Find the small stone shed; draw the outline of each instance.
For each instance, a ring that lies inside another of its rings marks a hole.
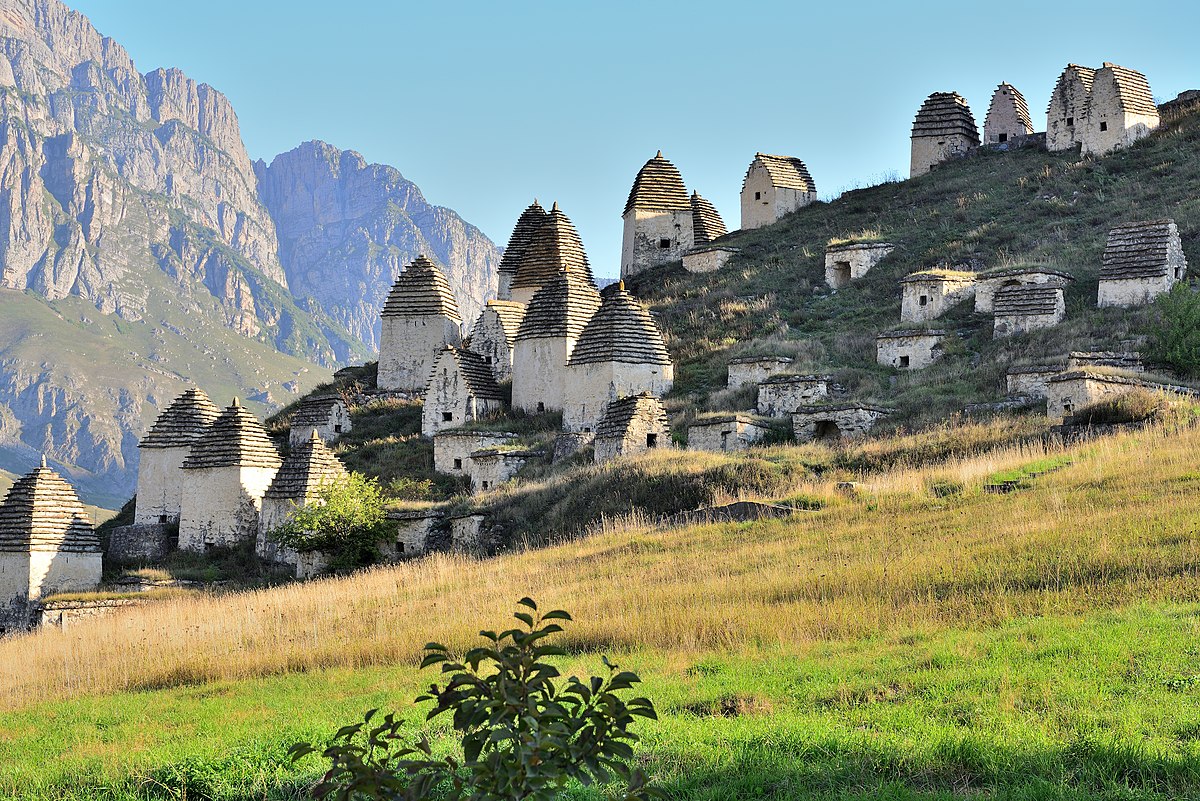
[[[926,368],[944,355],[943,342],[948,334],[945,330],[910,329],[881,333],[876,338],[877,364],[903,370],[914,370]]]
[[[784,216],[817,200],[817,190],[809,170],[801,159],[793,157],[757,153],[748,168],[741,192],[741,229],[748,230],[772,224]]]
[[[511,381],[514,347],[518,330],[526,308],[517,302],[490,300],[481,312],[473,327],[466,347],[481,357],[491,368],[497,382]]]
[[[671,447],[671,440],[668,417],[660,399],[647,391],[611,402],[598,424],[594,444],[594,461],[599,464],[621,456],[639,454],[655,449]]]
[[[977,127],[968,103],[962,96],[955,92],[940,92],[929,95],[915,117],[911,135],[911,150],[910,177],[917,177],[928,173],[936,165],[951,159],[965,156],[972,152],[980,143]]]
[[[295,447],[307,442],[315,432],[323,442],[330,442],[351,431],[352,423],[348,405],[341,397],[334,395],[323,395],[309,398],[302,401],[295,410],[290,421],[289,440],[290,446]]]
[[[1098,307],[1130,307],[1148,304],[1157,296],[1169,291],[1174,284],[1186,276],[1187,266],[1177,226],[1172,218],[1152,221],[1127,223],[1113,228],[1109,233],[1101,267],[1097,303]]]
[[[974,309],[977,313],[989,314],[993,312],[995,293],[1004,288],[1026,285],[1054,283],[1065,285],[1075,280],[1072,274],[1039,266],[1028,266],[989,271],[979,274],[974,295],[975,300]]]
[[[867,404],[853,402],[849,403],[801,406],[791,415],[795,440],[799,443],[818,441],[836,441],[864,437],[879,420],[891,414],[891,410]]]
[[[510,446],[519,436],[512,433],[485,431],[467,431],[452,429],[438,432],[434,437],[434,470],[442,474],[473,476],[471,453],[497,447]]]
[[[732,247],[717,245],[708,245],[694,249],[683,254],[683,265],[685,270],[691,273],[710,273],[720,271],[740,250]]]
[[[765,422],[760,422],[750,415],[744,414],[730,414],[698,419],[690,425],[687,432],[688,442],[687,449],[720,452],[730,452],[744,450],[761,441],[767,436],[769,429]]]
[[[387,519],[396,525],[395,558],[401,559],[419,556],[429,551],[429,541],[432,533],[444,517],[442,512],[430,508],[390,510],[386,515]]]
[[[1062,322],[1065,316],[1064,289],[1062,285],[1046,283],[1002,288],[995,294],[993,306],[994,310],[993,337],[1000,338],[1023,334],[1057,325]]]
[[[396,279],[383,308],[377,382],[379,389],[415,392],[424,392],[435,359],[445,346],[460,344],[462,320],[452,289],[444,273],[428,258],[419,255]]]
[[[911,274],[901,279],[901,322],[920,323],[935,319],[973,295],[977,278],[975,273],[948,269],[930,269]]]
[[[134,522],[138,526],[167,525],[179,522],[183,474],[181,467],[192,446],[220,415],[220,410],[203,391],[194,388],[186,391],[174,400],[158,417],[138,446],[140,455]]]
[[[475,512],[450,518],[451,548],[454,553],[467,554],[481,554],[486,551],[486,544],[483,540],[484,528],[487,519],[485,514]]]
[[[1010,367],[1006,374],[1006,392],[1009,397],[1022,397],[1036,399],[1043,399],[1047,397],[1048,393],[1047,385],[1050,378],[1066,371],[1061,363],[1057,365],[1023,365]]]
[[[433,367],[422,410],[422,436],[430,437],[445,429],[456,428],[483,418],[503,408],[504,398],[491,367],[482,357],[472,351],[450,346],[443,350]]]
[[[524,449],[515,449],[511,450],[493,447],[475,451],[470,454],[471,465],[470,472],[473,492],[486,492],[512,480],[519,470],[532,459],[541,458],[544,454],[540,451]]]
[[[776,418],[785,418],[802,406],[809,405],[829,399],[833,393],[833,379],[826,375],[803,375],[775,374],[761,383],[758,390],[757,410],[760,415]]]
[[[728,364],[727,388],[733,390],[748,384],[759,384],[771,376],[788,370],[794,362],[792,358],[779,355],[769,355],[767,356],[747,356],[731,359]]]
[[[1127,393],[1138,387],[1164,393],[1193,396],[1197,394],[1195,390],[1185,387],[1157,384],[1124,376],[1090,370],[1077,370],[1058,374],[1050,378],[1047,384],[1047,416],[1052,420],[1061,422],[1070,415],[1089,405],[1108,397]]]
[[[896,248],[893,244],[884,242],[846,242],[828,245],[825,252],[825,278],[827,285],[836,290],[847,286],[853,281],[861,278]]]
[[[1022,93],[1013,86],[1005,82],[1000,84],[993,93],[984,125],[984,143],[991,145],[1003,144],[1015,142],[1034,133],[1034,129],[1027,103]]]

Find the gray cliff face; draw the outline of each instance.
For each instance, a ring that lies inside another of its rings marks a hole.
[[[269,166],[262,161],[255,163],[261,198],[274,217],[280,244],[280,256],[292,293],[298,298],[307,299],[372,348],[378,348],[380,308],[397,274],[418,255],[426,255],[444,267],[467,325],[473,322],[486,299],[495,295],[500,250],[485,236],[452,210],[428,204],[417,186],[404,178],[399,171],[386,165],[368,164],[357,152],[340,150],[323,142],[309,142],[275,158]]]

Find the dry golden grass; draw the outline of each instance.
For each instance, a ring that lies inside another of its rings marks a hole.
[[[900,630],[937,630],[956,625],[985,625],[1021,615],[1073,612],[1146,600],[1200,599],[1200,543],[1193,524],[1200,512],[1200,473],[1194,466],[1200,431],[1153,429],[1099,440],[1071,449],[1072,465],[1037,479],[1032,488],[1007,496],[986,495],[977,489],[988,473],[1047,456],[1042,449],[1018,448],[877,479],[862,496],[781,521],[660,530],[643,521],[611,522],[588,538],[547,549],[478,561],[441,555],[348,577],[241,594],[159,602],[74,629],[46,631],[0,641],[0,704],[10,707],[47,699],[331,667],[416,662],[427,639],[458,646],[470,642],[482,622],[504,620],[514,601],[525,594],[572,610],[580,621],[569,630],[575,648],[635,649],[643,646],[675,654],[762,649],[801,653],[814,642]],[[948,474],[968,485],[960,495],[938,500],[925,491],[928,481]],[[813,493],[833,495],[828,484],[813,484]]]

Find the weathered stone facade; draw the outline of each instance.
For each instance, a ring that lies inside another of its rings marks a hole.
[[[262,499],[283,462],[261,424],[236,399],[193,446],[182,467],[186,474],[183,485],[179,531],[179,549],[202,552],[214,547],[229,547],[246,540],[254,541],[258,536]]]
[[[876,337],[877,363],[903,370],[915,370],[925,368],[937,361],[944,354],[943,343],[947,333],[943,330],[904,330],[883,333]]]
[[[736,248],[721,246],[706,246],[691,250],[683,255],[683,265],[685,270],[691,273],[710,273],[719,271],[740,251]]]
[[[789,416],[800,407],[828,400],[832,394],[832,380],[829,376],[813,375],[795,375],[777,374],[763,381],[758,387],[757,410],[759,414],[767,417],[782,418]]]
[[[398,559],[410,558],[422,555],[429,550],[429,541],[434,529],[442,520],[442,514],[432,510],[393,510],[388,512],[387,519],[394,522],[396,526],[396,535],[395,554]]]
[[[1128,145],[1148,135],[1160,125],[1160,116],[1147,80],[1141,73],[1105,61],[1101,70],[1070,63],[1059,78],[1047,109],[1047,148],[1052,151],[1064,151],[1079,145],[1083,155],[1100,155]]]
[[[1058,79],[1047,108],[1047,148],[1051,151],[1063,151],[1077,146],[1081,143],[1086,125],[1087,109],[1095,74],[1094,69],[1080,65],[1068,64]]]
[[[597,465],[621,456],[636,455],[651,450],[671,447],[671,439],[667,415],[660,399],[647,392],[611,402],[598,424],[594,444],[594,460]]]
[[[487,448],[470,453],[471,466],[469,470],[473,492],[486,492],[512,480],[524,465],[532,459],[543,457],[542,452],[526,450],[506,450],[498,448]]]
[[[79,625],[90,623],[101,617],[105,617],[147,603],[139,599],[98,599],[96,600],[71,600],[55,601],[39,604],[36,608],[37,620],[33,622],[38,626],[51,626],[62,629],[73,628]]]
[[[901,321],[916,323],[926,322],[937,318],[974,294],[976,278],[974,273],[951,270],[928,270],[909,275],[901,280]]]
[[[178,548],[178,523],[170,524],[137,524],[110,529],[107,550],[105,556],[111,563],[124,564],[150,563],[159,561]]]
[[[993,94],[984,125],[984,144],[1003,144],[1013,142],[1035,133],[1026,100],[1022,94],[1011,84],[1001,83]]]
[[[1147,368],[1140,353],[1134,352],[1125,352],[1103,351],[1095,352],[1073,351],[1068,354],[1065,371],[1085,370],[1091,368],[1105,368],[1116,369],[1128,372],[1146,372]]]
[[[434,436],[434,471],[448,475],[464,476],[473,479],[474,475],[471,457],[472,453],[511,444],[517,438],[516,434],[499,432],[444,430]]]
[[[486,516],[482,514],[476,513],[450,518],[451,540],[452,552],[464,554],[480,554],[486,549],[483,540],[483,532]]]
[[[913,124],[910,169],[910,178],[926,174],[935,166],[950,159],[966,156],[979,146],[980,142],[976,125],[966,100],[955,92],[931,94],[925,101],[917,114]]]
[[[435,362],[422,409],[422,436],[431,437],[441,430],[457,428],[485,417],[502,409],[504,399],[491,368],[479,354],[456,347],[446,347]]]
[[[136,525],[167,524],[177,523],[179,519],[184,474],[181,467],[192,446],[219,416],[220,411],[200,389],[190,389],[175,399],[159,417],[139,444],[140,457],[134,521]]]
[[[1055,283],[1065,285],[1075,279],[1068,273],[1041,267],[1020,267],[1000,270],[992,270],[978,275],[974,296],[975,300],[974,309],[977,313],[992,313],[994,309],[994,297],[996,292],[1003,288],[1016,286]]]
[[[652,267],[676,261],[695,245],[694,225],[692,204],[679,171],[660,152],[646,163],[638,173],[627,201],[623,215],[624,227],[620,276],[625,279]]]
[[[1052,376],[1047,383],[1047,416],[1053,421],[1062,422],[1070,415],[1089,405],[1109,396],[1127,393],[1134,389],[1145,385],[1141,382],[1123,377],[1088,371],[1072,371]]]
[[[1057,325],[1065,318],[1064,288],[1061,284],[1027,285],[1003,288],[994,294],[994,312],[993,337],[998,338],[1023,334]]]
[[[1177,227],[1173,219],[1129,223],[1110,229],[1101,267],[1097,303],[1098,307],[1129,307],[1149,304],[1157,296],[1169,291],[1174,284],[1186,276],[1187,265]]]
[[[352,430],[352,423],[348,405],[341,397],[329,395],[322,395],[307,398],[298,405],[290,420],[289,443],[290,447],[297,447],[308,441],[314,433],[324,442],[331,442]]]
[[[1015,366],[1008,369],[1006,376],[1006,392],[1009,397],[1021,397],[1035,399],[1045,399],[1048,395],[1048,383],[1050,378],[1064,371],[1063,365],[1035,365]]]
[[[748,384],[759,384],[771,376],[787,371],[791,366],[793,362],[791,358],[783,356],[748,356],[731,359],[728,364],[727,389],[734,390]]]
[[[470,351],[477,354],[490,366],[496,381],[500,383],[511,380],[515,340],[526,309],[521,304],[509,301],[488,301],[472,329],[467,346]]]
[[[850,242],[827,246],[825,254],[825,278],[827,285],[834,289],[844,288],[852,282],[864,276],[894,249],[894,244],[881,242],[863,243]]]
[[[421,255],[397,277],[383,309],[377,384],[380,389],[422,393],[425,389],[435,360],[446,345],[460,346],[462,321],[453,292],[443,272],[430,260]]]
[[[802,406],[791,415],[795,440],[799,443],[818,441],[835,441],[864,437],[878,421],[891,413],[889,409],[857,403]]]
[[[797,158],[757,153],[746,173],[741,191],[741,229],[747,230],[773,224],[784,216],[810,204],[817,199],[817,191],[812,177],[803,161]]]
[[[765,425],[757,422],[750,415],[734,414],[701,419],[691,424],[687,432],[687,449],[720,452],[729,452],[745,450],[765,438],[769,430]]]
[[[514,355],[512,404],[514,408],[531,413],[563,410],[566,402],[566,366],[585,327],[600,306],[601,298],[595,287],[582,276],[568,269],[539,289],[530,302],[518,332]]]

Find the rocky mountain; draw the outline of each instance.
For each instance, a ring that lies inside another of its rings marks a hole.
[[[292,294],[321,309],[355,337],[377,348],[380,327],[378,313],[390,287],[402,267],[423,253],[445,266],[465,321],[473,321],[487,297],[495,296],[499,251],[489,239],[452,210],[427,203],[419,188],[391,166],[367,163],[361,155],[314,140],[276,157],[270,164],[255,162],[261,197],[276,224],[280,257]]]
[[[133,488],[137,439],[159,408],[191,381],[224,403],[232,393],[261,402],[260,411],[318,380],[314,364],[327,367],[368,358],[377,338],[374,317],[396,271],[417,252],[427,252],[445,263],[468,313],[495,283],[496,246],[451,211],[428,205],[417,188],[392,168],[366,164],[355,154],[313,143],[266,164],[253,165],[242,139],[237,117],[227,97],[173,68],[140,73],[124,49],[58,0],[0,0],[0,468],[20,473],[43,452],[96,499],[119,500]]]

